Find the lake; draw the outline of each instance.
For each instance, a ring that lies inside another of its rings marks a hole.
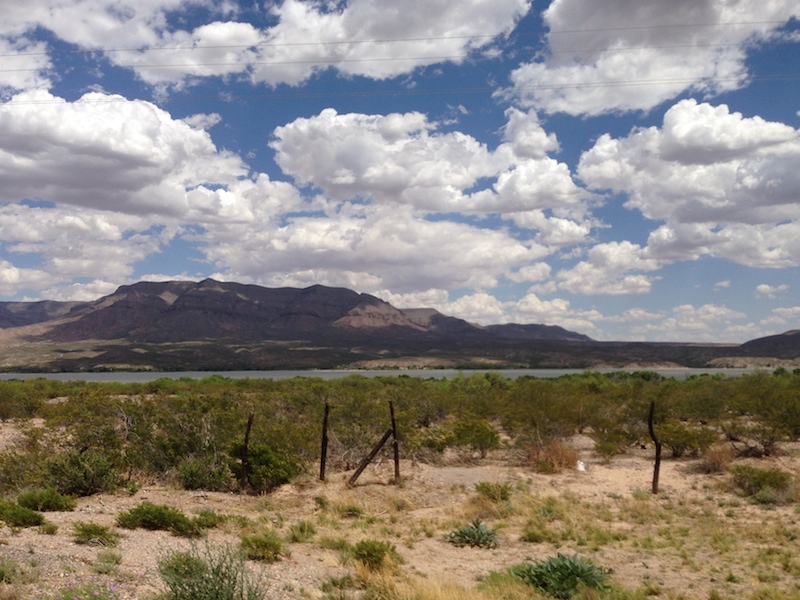
[[[318,378],[329,380],[355,375],[366,377],[382,377],[405,376],[429,379],[448,379],[482,373],[495,372],[510,379],[526,376],[541,378],[554,378],[566,375],[584,373],[585,369],[513,369],[503,370],[410,369],[406,370],[286,370],[264,371],[194,371],[172,372],[125,372],[39,373],[0,373],[0,381],[42,378],[64,381],[108,382],[131,383],[145,383],[161,378],[176,379],[183,378],[200,379],[214,375],[232,378],[272,379],[277,380],[299,377]],[[721,374],[727,377],[736,377],[757,371],[751,368],[733,369],[693,368],[645,369],[656,372],[665,377],[680,379],[685,379],[693,375],[714,375]],[[622,372],[631,372],[626,369],[594,369],[599,373]]]

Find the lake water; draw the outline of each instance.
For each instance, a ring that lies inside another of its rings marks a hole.
[[[410,369],[406,370],[286,370],[264,371],[196,371],[174,372],[123,372],[45,373],[0,373],[0,380],[45,378],[66,381],[145,383],[161,378],[176,379],[183,378],[200,379],[214,375],[232,378],[272,379],[277,380],[299,377],[318,378],[329,380],[355,375],[366,377],[379,377],[406,376],[429,379],[447,379],[481,373],[494,372],[510,379],[526,376],[541,378],[554,378],[566,375],[584,373],[585,369],[515,369],[503,370]],[[721,374],[727,377],[734,377],[754,372],[756,369],[707,369],[673,368],[673,369],[652,369],[666,378],[685,379],[693,375],[712,375]],[[600,373],[621,372],[630,371],[625,369],[595,369]]]

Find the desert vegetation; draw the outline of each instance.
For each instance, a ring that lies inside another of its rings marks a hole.
[[[592,372],[552,380],[508,379],[496,373],[427,380],[395,375],[371,379],[355,376],[329,381],[309,377],[286,380],[208,378],[154,381],[146,384],[63,382],[42,379],[0,382],[0,413],[4,435],[0,461],[0,600],[30,598],[185,599],[296,598],[418,600],[521,598],[800,598],[800,511],[797,504],[800,427],[800,371],[777,370],[731,378],[704,376],[675,381],[650,372],[601,374]],[[354,487],[345,481],[390,426],[390,402],[400,439],[401,480],[393,478],[391,443]],[[651,494],[652,444],[646,417],[654,404],[654,431],[666,450],[662,492]],[[80,568],[53,561],[44,548],[65,542],[83,557]],[[318,479],[323,416],[329,407],[326,482]],[[148,556],[134,561],[126,550],[138,543],[151,547]],[[313,572],[314,576],[283,576],[281,569]],[[609,483],[613,471],[624,472],[622,483]]]

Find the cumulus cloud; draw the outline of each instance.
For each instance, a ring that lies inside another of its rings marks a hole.
[[[232,3],[209,3],[202,0],[99,0],[47,1],[5,7],[0,20],[0,39],[11,40],[38,27],[47,28],[64,41],[85,49],[105,51],[107,59],[114,64],[134,70],[141,79],[154,86],[183,86],[199,78],[236,76],[262,83],[298,85],[325,69],[335,69],[342,75],[386,79],[411,72],[417,68],[446,61],[460,63],[476,50],[489,51],[495,38],[507,35],[530,8],[530,0],[408,1],[401,5],[388,0],[352,0],[332,6],[309,0],[286,0],[267,7],[273,25],[262,28],[237,20]],[[208,10],[212,20],[188,31],[169,19],[175,10],[193,8]],[[17,90],[39,87],[30,75],[31,81],[10,81]]]
[[[208,226],[204,237],[207,241],[204,251],[209,261],[220,266],[231,278],[250,277],[270,285],[308,285],[322,282],[336,285],[355,284],[356,289],[367,292],[389,289],[396,293],[407,294],[427,289],[490,288],[495,286],[502,273],[535,261],[542,253],[541,248],[514,239],[505,232],[481,228],[462,223],[443,221],[433,222],[415,215],[411,209],[368,207],[364,215],[351,215],[341,211],[327,216],[294,216],[272,226],[252,227]]]
[[[657,261],[647,257],[640,246],[627,242],[611,242],[596,245],[588,251],[587,258],[571,268],[560,271],[556,275],[559,289],[581,294],[641,294],[649,292],[652,284],[652,277],[643,273],[657,270],[659,266]]]
[[[755,287],[755,298],[762,298],[773,299],[789,290],[789,286],[786,284],[782,284],[775,286],[765,284],[761,284]]]
[[[748,266],[763,267],[798,265],[798,236],[800,224],[800,205],[797,201],[797,191],[800,187],[800,132],[789,126],[731,112],[725,105],[716,106],[685,99],[666,111],[662,128],[634,129],[625,139],[602,135],[592,148],[582,155],[578,169],[578,176],[591,187],[628,194],[626,207],[640,211],[648,219],[665,222],[650,234],[647,249],[651,257],[667,261],[694,259],[704,255],[722,257]]]
[[[666,3],[656,0],[642,0],[633,4],[626,0],[614,0],[600,4],[591,0],[554,0],[542,15],[549,30],[542,57],[524,64],[512,73],[513,93],[524,106],[532,106],[550,113],[561,112],[579,115],[594,115],[607,112],[649,109],[687,90],[708,94],[737,89],[747,82],[746,51],[750,46],[775,36],[776,22],[787,21],[800,13],[793,0],[777,0],[756,4],[743,0],[722,3],[711,0],[683,0]]]
[[[209,183],[220,185],[232,183],[247,173],[238,156],[217,149],[208,134],[172,117],[152,103],[92,92],[73,102],[68,102],[45,91],[19,93],[0,107],[0,177],[3,182],[0,200],[42,199],[78,206],[136,214],[182,215],[190,208],[186,190]]]

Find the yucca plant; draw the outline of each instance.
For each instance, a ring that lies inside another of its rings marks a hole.
[[[480,519],[476,519],[468,525],[455,530],[445,536],[445,540],[452,544],[460,547],[465,546],[484,548],[496,548],[498,544],[498,540],[496,532],[488,528]]]

